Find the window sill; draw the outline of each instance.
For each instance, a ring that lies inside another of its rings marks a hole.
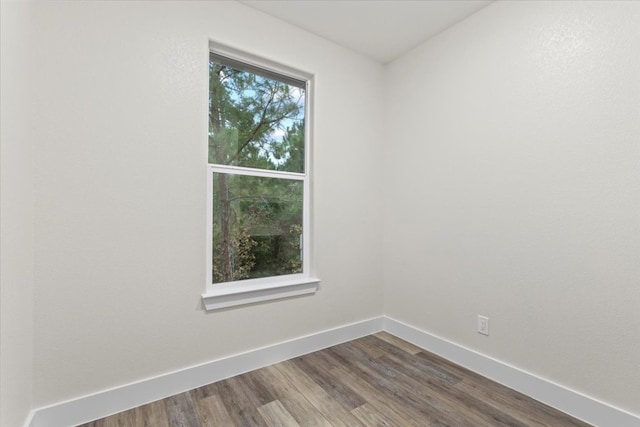
[[[203,294],[202,299],[204,306],[207,311],[216,310],[224,308],[296,296],[316,293],[320,280],[315,278],[298,278],[290,280],[272,283],[250,284],[235,283],[233,284],[223,284],[217,285]]]

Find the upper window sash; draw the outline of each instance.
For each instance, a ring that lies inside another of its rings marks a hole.
[[[213,64],[216,78],[210,81],[210,111],[220,111],[210,116],[209,131],[209,164],[301,173],[305,172],[308,162],[307,150],[308,140],[309,82],[283,73],[291,72],[282,66],[273,71],[233,57],[211,52],[208,63]],[[255,120],[256,127],[253,132],[248,133],[244,124],[248,120]],[[213,105],[223,105],[229,102],[235,109],[214,109]],[[264,104],[252,102],[251,99],[260,100]],[[243,111],[238,117],[237,111]],[[251,114],[245,118],[242,114]],[[258,152],[252,152],[260,147]],[[280,157],[287,152],[286,157]]]

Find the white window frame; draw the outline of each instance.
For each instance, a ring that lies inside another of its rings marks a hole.
[[[209,42],[209,51],[242,64],[279,76],[305,82],[305,173],[299,173],[264,170],[233,166],[207,164],[207,261],[206,288],[202,296],[203,305],[207,311],[313,293],[317,291],[320,280],[312,275],[311,232],[311,144],[313,80],[313,75],[238,50],[215,42]],[[212,269],[213,250],[212,245],[213,229],[212,225],[213,217],[213,173],[221,173],[261,177],[299,180],[303,182],[303,225],[302,258],[303,272],[298,274],[284,275],[213,284]]]

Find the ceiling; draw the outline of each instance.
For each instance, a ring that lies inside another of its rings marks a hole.
[[[434,35],[464,19],[489,4],[493,0],[238,0],[243,4],[259,10],[362,54],[382,63],[390,62]]]

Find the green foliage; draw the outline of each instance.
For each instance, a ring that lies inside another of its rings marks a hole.
[[[214,133],[210,133],[209,140],[209,146],[208,163],[219,163],[216,158],[216,153],[223,153],[222,156],[226,161],[229,157],[229,153],[237,150],[238,142],[239,141],[237,129],[222,128]]]
[[[251,277],[251,270],[254,269],[256,257],[253,251],[257,243],[251,237],[247,229],[238,227],[233,235],[231,240],[232,250],[234,257],[234,265],[233,276],[235,280],[247,279]],[[220,258],[222,251],[220,247],[222,241],[214,238],[214,247],[213,278],[216,283],[225,281],[220,266],[222,262]],[[216,242],[218,246],[216,249]]]
[[[235,175],[214,174],[213,223],[213,283],[302,272],[301,250],[303,183],[296,180]],[[294,172],[304,172],[304,90],[291,87],[281,82],[210,61],[209,118],[209,163]]]
[[[286,134],[283,137],[282,142],[274,147],[273,154],[274,158],[280,161],[285,161],[278,168],[278,170],[289,171],[304,172],[305,164],[305,154],[304,150],[305,146],[304,123],[304,119],[294,123],[291,127],[287,128]]]

